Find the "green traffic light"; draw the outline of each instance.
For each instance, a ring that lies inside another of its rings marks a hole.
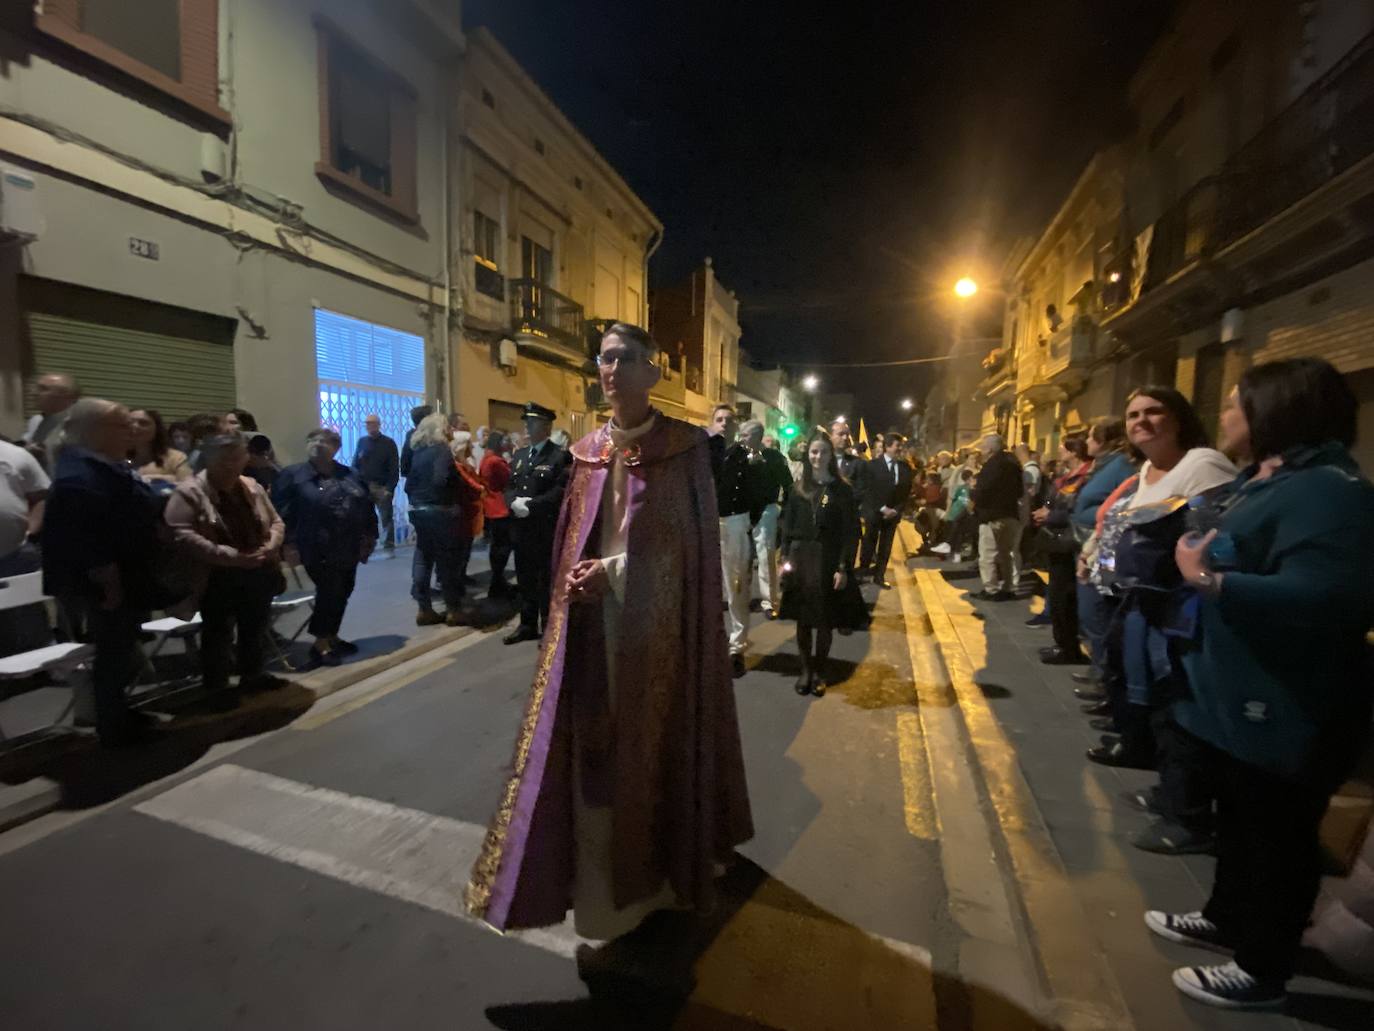
[[[797,436],[798,431],[797,426],[789,424],[782,428],[782,435],[789,438]]]

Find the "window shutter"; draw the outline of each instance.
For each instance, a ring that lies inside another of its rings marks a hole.
[[[182,31],[181,48],[181,80],[184,87],[197,99],[207,105],[218,107],[219,101],[218,77],[219,35],[218,0],[181,0],[180,14]]]
[[[391,91],[391,114],[393,194],[395,200],[409,211],[418,211],[417,162],[418,136],[417,131],[417,100],[412,96],[393,87]]]

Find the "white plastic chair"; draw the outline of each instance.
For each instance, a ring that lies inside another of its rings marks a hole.
[[[306,617],[286,640],[286,647],[295,644],[308,625],[313,614],[316,592],[305,588],[298,566],[290,566],[285,569],[295,584],[295,591],[290,590],[273,600],[271,606],[272,622],[267,631],[267,641],[270,649],[286,671],[294,670],[286,650],[275,635],[275,622],[281,616],[306,610]]]
[[[10,656],[0,657],[0,679],[23,679],[41,673],[69,674],[94,657],[94,648],[90,645],[71,642],[51,645]],[[42,591],[42,574],[37,572],[0,579],[0,611],[51,601]],[[66,719],[73,709],[74,702],[70,702],[47,730],[37,732],[40,736],[54,729]],[[9,741],[2,728],[0,728],[0,741]],[[35,735],[23,735],[27,738]]]

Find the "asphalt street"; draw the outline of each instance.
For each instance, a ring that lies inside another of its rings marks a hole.
[[[934,1028],[937,1006],[953,1014],[965,1005],[950,977],[960,937],[951,925],[900,593],[869,589],[877,601],[872,632],[836,638],[835,659],[845,678],[822,699],[801,698],[790,687],[797,668],[789,624],[756,621],[750,672],[736,684],[757,832],[727,879],[725,913],[697,959],[698,988],[687,1007],[660,1011],[589,997],[571,955],[578,941],[568,927],[505,938],[471,922],[460,910],[461,888],[504,776],[535,659],[534,645],[502,646],[499,633],[475,634],[306,707],[293,695],[255,699],[268,731],[211,750],[196,764],[81,814],[57,814],[0,837],[0,1021],[28,1029],[635,1027]]]

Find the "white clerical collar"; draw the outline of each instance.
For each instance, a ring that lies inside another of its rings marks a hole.
[[[657,418],[657,413],[653,412],[639,426],[626,430],[618,428],[612,420],[608,425],[608,429],[613,445],[618,448],[645,435],[655,425]]]

